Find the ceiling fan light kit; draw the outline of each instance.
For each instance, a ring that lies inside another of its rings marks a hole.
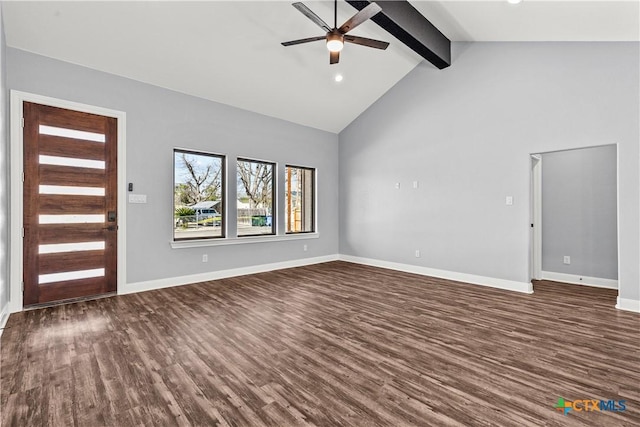
[[[327,33],[323,36],[319,36],[285,42],[281,43],[284,47],[316,41],[325,40],[327,48],[330,53],[330,64],[335,64],[339,62],[339,55],[346,42],[383,50],[387,48],[390,43],[382,41],[346,34],[378,13],[382,10],[376,3],[372,3],[367,6],[354,15],[341,26],[337,28],[337,0],[334,0],[334,27],[332,28],[312,11],[302,3],[298,2],[292,4],[293,6]]]
[[[343,49],[344,45],[344,38],[342,34],[336,33],[328,33],[326,39],[326,43],[327,49],[331,52],[339,52]]]

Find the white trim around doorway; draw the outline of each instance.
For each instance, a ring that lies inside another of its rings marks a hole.
[[[530,250],[532,251],[531,258],[531,279],[536,280],[542,279],[542,154],[531,154],[531,189],[532,193],[531,198],[532,203],[531,210],[531,222],[532,226],[531,233],[531,237],[532,241]]]
[[[23,291],[22,287],[23,267],[23,244],[22,240],[23,220],[23,130],[23,102],[29,102],[61,108],[116,118],[118,125],[117,133],[118,141],[118,223],[117,240],[118,244],[117,257],[118,266],[117,281],[118,294],[122,290],[126,282],[126,145],[126,113],[120,111],[18,91],[12,90],[10,96],[10,216],[9,221],[10,227],[10,280],[9,313],[15,313],[23,310]]]

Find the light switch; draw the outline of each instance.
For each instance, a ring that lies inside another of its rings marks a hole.
[[[506,205],[510,206],[513,205],[513,196],[506,196]]]
[[[418,189],[419,187],[419,181],[413,181],[413,187],[414,189]]]
[[[143,204],[147,203],[147,196],[143,194],[129,194],[129,203],[136,203]]]

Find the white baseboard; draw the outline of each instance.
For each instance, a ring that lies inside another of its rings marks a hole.
[[[582,285],[603,288],[614,289],[618,289],[618,281],[616,280],[599,278],[584,276],[554,272],[542,271],[542,280],[547,280],[561,282],[565,283]]]
[[[6,324],[9,317],[9,305],[8,303],[4,305],[0,311],[0,338],[4,329]]]
[[[436,269],[425,267],[340,254],[332,255],[244,267],[177,277],[125,284],[122,288],[118,290],[118,294],[128,294],[207,281],[309,265],[339,260],[433,277],[530,294],[534,292],[531,282],[521,282]],[[640,313],[640,300],[618,298],[616,309]],[[583,277],[583,282],[574,282],[585,285],[584,281],[596,282],[588,285],[617,289],[617,281],[607,281],[607,279],[594,279]],[[542,272],[543,279],[572,283],[571,277],[581,277],[556,273]],[[6,304],[0,311],[0,337],[7,321],[10,313],[10,304]],[[615,287],[606,282],[615,282]]]
[[[252,266],[223,270],[178,277],[166,278],[142,282],[128,283],[118,290],[118,294],[128,294],[170,287],[179,286],[207,281],[258,273],[309,265],[316,264],[338,260],[338,255],[331,255],[327,256],[315,257],[282,262]]]
[[[640,300],[625,299],[623,298],[617,297],[617,301],[616,308],[622,310],[634,312],[636,313],[640,313]]]
[[[340,254],[339,259],[345,261],[411,273],[440,278],[506,290],[520,292],[529,294],[533,293],[533,285],[529,282],[519,282],[508,280],[462,273],[447,271],[412,265],[358,257]]]

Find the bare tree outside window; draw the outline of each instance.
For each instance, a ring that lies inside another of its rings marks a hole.
[[[272,163],[242,159],[238,159],[237,166],[237,220],[238,236],[275,234],[275,222],[273,213],[274,197],[274,175],[275,165]]]
[[[218,155],[180,150],[174,150],[174,239],[196,239],[216,237],[224,237],[223,226],[223,201],[224,157]]]
[[[177,161],[178,163],[177,167],[180,174],[181,182],[178,186],[176,193],[179,194],[180,200],[183,204],[192,204],[207,200],[216,200],[220,198],[222,166],[220,162],[211,161],[205,156],[183,152],[179,152]]]

